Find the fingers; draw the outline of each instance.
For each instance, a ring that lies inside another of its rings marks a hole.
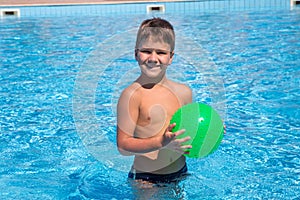
[[[172,149],[179,153],[184,154],[189,154],[189,150],[193,147],[190,145],[180,145],[182,146],[177,146],[179,147]]]
[[[178,145],[179,149],[177,149],[177,152],[184,154],[189,154],[189,149],[193,148],[192,147],[192,145],[188,144],[183,144],[186,142],[192,139],[191,138],[190,136],[189,136],[187,136],[179,139],[175,139],[175,141]],[[185,129],[181,129],[183,130],[180,130],[176,132],[176,136],[177,136],[181,135],[185,133]]]
[[[186,144],[184,143],[190,140],[192,139],[190,138],[192,137],[188,136],[181,138],[177,138],[177,136],[179,136],[185,133],[186,131],[187,130],[183,129],[177,131],[173,133],[171,132],[172,130],[176,125],[175,123],[169,125],[165,133],[166,139],[167,137],[169,141],[166,145],[166,148],[171,149],[179,153],[185,154],[189,154],[189,149],[193,148],[192,147],[192,145]]]
[[[190,140],[192,138],[189,136],[186,137],[178,139],[176,139],[177,142],[181,144],[186,142]]]
[[[183,132],[184,134],[186,130],[184,129],[182,129],[177,131],[173,134],[176,136],[176,137],[183,134]]]
[[[189,136],[187,136],[179,139],[179,138],[176,137],[179,136],[185,133],[187,131],[184,129],[180,129],[182,130],[177,131],[174,133],[175,137],[175,141],[179,144],[181,144],[190,140],[192,138]]]
[[[170,131],[171,133],[172,129],[176,126],[176,123],[172,123],[174,124],[170,124],[168,127],[168,131]]]
[[[180,139],[176,139],[176,140],[180,146],[180,148],[184,151],[185,151],[192,148],[192,145],[189,144],[185,145],[183,144],[191,139],[191,138],[192,137],[188,136]]]
[[[192,145],[182,145],[181,148],[182,149],[186,150],[191,149],[192,149]]]

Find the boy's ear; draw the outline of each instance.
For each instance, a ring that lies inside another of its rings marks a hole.
[[[173,60],[174,55],[174,51],[170,52],[170,57],[169,64],[171,64]]]
[[[173,58],[174,54],[175,54],[173,50],[170,54],[170,58]]]
[[[137,60],[138,52],[138,51],[139,50],[135,49],[135,54],[134,52],[135,56],[136,61]]]

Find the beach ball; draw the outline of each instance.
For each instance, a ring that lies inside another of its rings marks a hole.
[[[178,136],[177,138],[182,138],[188,136],[192,138],[182,145],[192,145],[192,149],[186,150],[190,153],[184,155],[191,158],[202,158],[207,156],[215,151],[219,146],[223,138],[224,131],[224,127],[223,122],[221,118],[217,112],[211,106],[201,103],[192,103],[183,106],[176,111],[172,117],[170,123],[176,123],[176,125],[171,132],[175,132],[182,129],[187,131],[183,134]]]

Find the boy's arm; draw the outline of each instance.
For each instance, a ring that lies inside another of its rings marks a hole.
[[[119,100],[117,110],[117,118],[118,123],[117,130],[117,142],[118,148],[121,154],[125,155],[142,154],[157,150],[162,147],[162,145],[158,137],[142,138],[137,138],[133,135],[136,128],[139,114],[139,96],[137,91],[131,88],[127,88],[122,94]]]
[[[159,137],[141,138],[136,138],[126,133],[118,126],[117,129],[117,143],[119,152],[123,155],[128,155],[143,154],[157,150],[161,148],[162,146],[161,141],[159,141]]]
[[[177,136],[182,134],[186,131],[184,130],[180,130],[174,133],[172,132],[171,131],[175,125],[176,124],[170,124],[163,135],[159,135],[148,138],[135,138],[131,136],[123,131],[118,126],[117,139],[117,143],[119,152],[123,155],[130,155],[143,154],[151,152],[160,149],[164,147],[171,149],[180,153],[185,153],[185,149],[189,149],[193,147],[190,145],[186,145],[182,146],[181,144],[191,139],[189,138],[191,137],[187,137],[180,139],[176,139]]]

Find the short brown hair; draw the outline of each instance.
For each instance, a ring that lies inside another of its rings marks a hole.
[[[139,28],[136,41],[136,48],[137,48],[141,41],[142,41],[153,36],[157,40],[168,43],[170,45],[171,51],[174,51],[175,45],[175,35],[173,26],[166,20],[159,18],[154,18],[150,19],[147,19],[142,22]]]

